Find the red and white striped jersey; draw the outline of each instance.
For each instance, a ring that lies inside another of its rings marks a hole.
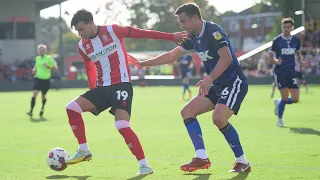
[[[131,82],[130,71],[128,64],[128,57],[123,39],[123,38],[127,37],[132,38],[139,38],[158,39],[174,41],[174,33],[167,33],[151,30],[146,30],[135,28],[128,26],[110,25],[105,26],[98,26],[98,32],[95,38],[89,39],[82,38],[78,44],[78,51],[81,56],[85,62],[85,65],[89,83],[90,90],[97,86],[107,86],[124,82]],[[94,65],[96,70],[96,75],[93,73]]]
[[[90,61],[91,59],[94,63],[96,68],[96,79],[97,86],[107,86],[124,82],[131,82],[130,71],[127,60],[127,54],[125,45],[122,38],[128,36],[128,31],[127,27],[123,27],[115,25],[109,25],[105,26],[99,26],[99,28],[97,36],[91,39],[82,38],[78,44],[78,49],[79,53],[85,61]]]

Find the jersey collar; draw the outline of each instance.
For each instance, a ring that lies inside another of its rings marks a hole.
[[[200,35],[196,37],[198,38],[202,37],[202,36],[204,33],[205,29],[206,21],[202,20],[202,30],[200,34],[198,34]]]
[[[282,35],[284,34],[281,34],[281,38],[287,41],[291,41],[293,36],[291,34],[290,37],[288,40],[285,36]]]

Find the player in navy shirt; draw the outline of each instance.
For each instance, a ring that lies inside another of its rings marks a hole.
[[[286,103],[287,104],[297,103],[299,100],[299,90],[298,83],[296,75],[295,67],[296,63],[296,59],[297,57],[299,62],[301,60],[300,45],[300,40],[296,37],[290,34],[294,27],[294,22],[292,18],[284,18],[282,21],[282,34],[275,38],[273,42],[272,46],[269,52],[269,57],[270,61],[274,64],[274,78],[277,86],[280,91],[281,99],[274,99],[275,109],[275,113],[278,117],[277,126],[284,127],[284,123],[282,119]],[[290,91],[291,97],[289,97],[289,89]]]
[[[182,56],[178,61],[180,68],[182,79],[183,89],[183,93],[181,99],[184,100],[185,98],[185,92],[188,91],[189,95],[189,99],[191,99],[192,95],[191,91],[189,87],[189,77],[191,76],[192,70],[191,71],[192,65],[192,58],[189,54],[185,54],[187,55]]]
[[[185,105],[181,112],[185,125],[195,149],[195,156],[190,163],[185,164],[180,167],[181,170],[189,172],[207,168],[211,166],[205,148],[201,129],[196,117],[201,114],[208,112],[214,109],[213,118],[213,122],[225,137],[227,143],[231,148],[236,158],[236,162],[233,168],[230,172],[250,172],[251,168],[244,154],[237,131],[228,121],[231,116],[238,113],[240,106],[246,95],[248,90],[247,80],[235,55],[234,51],[224,30],[218,25],[212,22],[207,22],[202,19],[198,5],[191,3],[181,5],[175,12],[181,28],[186,30],[190,35],[190,39],[183,43],[178,47],[172,50],[152,59],[137,63],[141,66],[152,66],[169,63],[173,62],[190,50],[195,50],[203,62],[208,75],[198,82],[196,86],[199,86],[199,95],[196,96]]]

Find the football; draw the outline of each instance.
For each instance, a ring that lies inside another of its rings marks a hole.
[[[49,167],[53,170],[58,171],[62,171],[66,169],[67,167],[66,161],[69,159],[69,154],[66,150],[56,147],[58,148],[55,148],[50,151],[49,152],[47,156],[47,163]]]

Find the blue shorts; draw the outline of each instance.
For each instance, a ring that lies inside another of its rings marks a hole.
[[[191,72],[189,71],[187,72],[182,72],[182,79],[189,78],[191,77]]]
[[[211,86],[211,87],[207,96],[206,97],[211,100],[212,104],[224,104],[234,111],[234,114],[237,115],[239,111],[241,104],[243,101],[248,91],[248,84],[246,79],[241,79],[238,77],[236,78],[227,80],[223,85],[217,86]]]
[[[279,90],[280,89],[285,88],[294,89],[298,89],[299,87],[298,88],[298,83],[296,75],[296,73],[289,73],[285,74],[281,74],[281,75],[274,74],[274,79],[276,84]]]

